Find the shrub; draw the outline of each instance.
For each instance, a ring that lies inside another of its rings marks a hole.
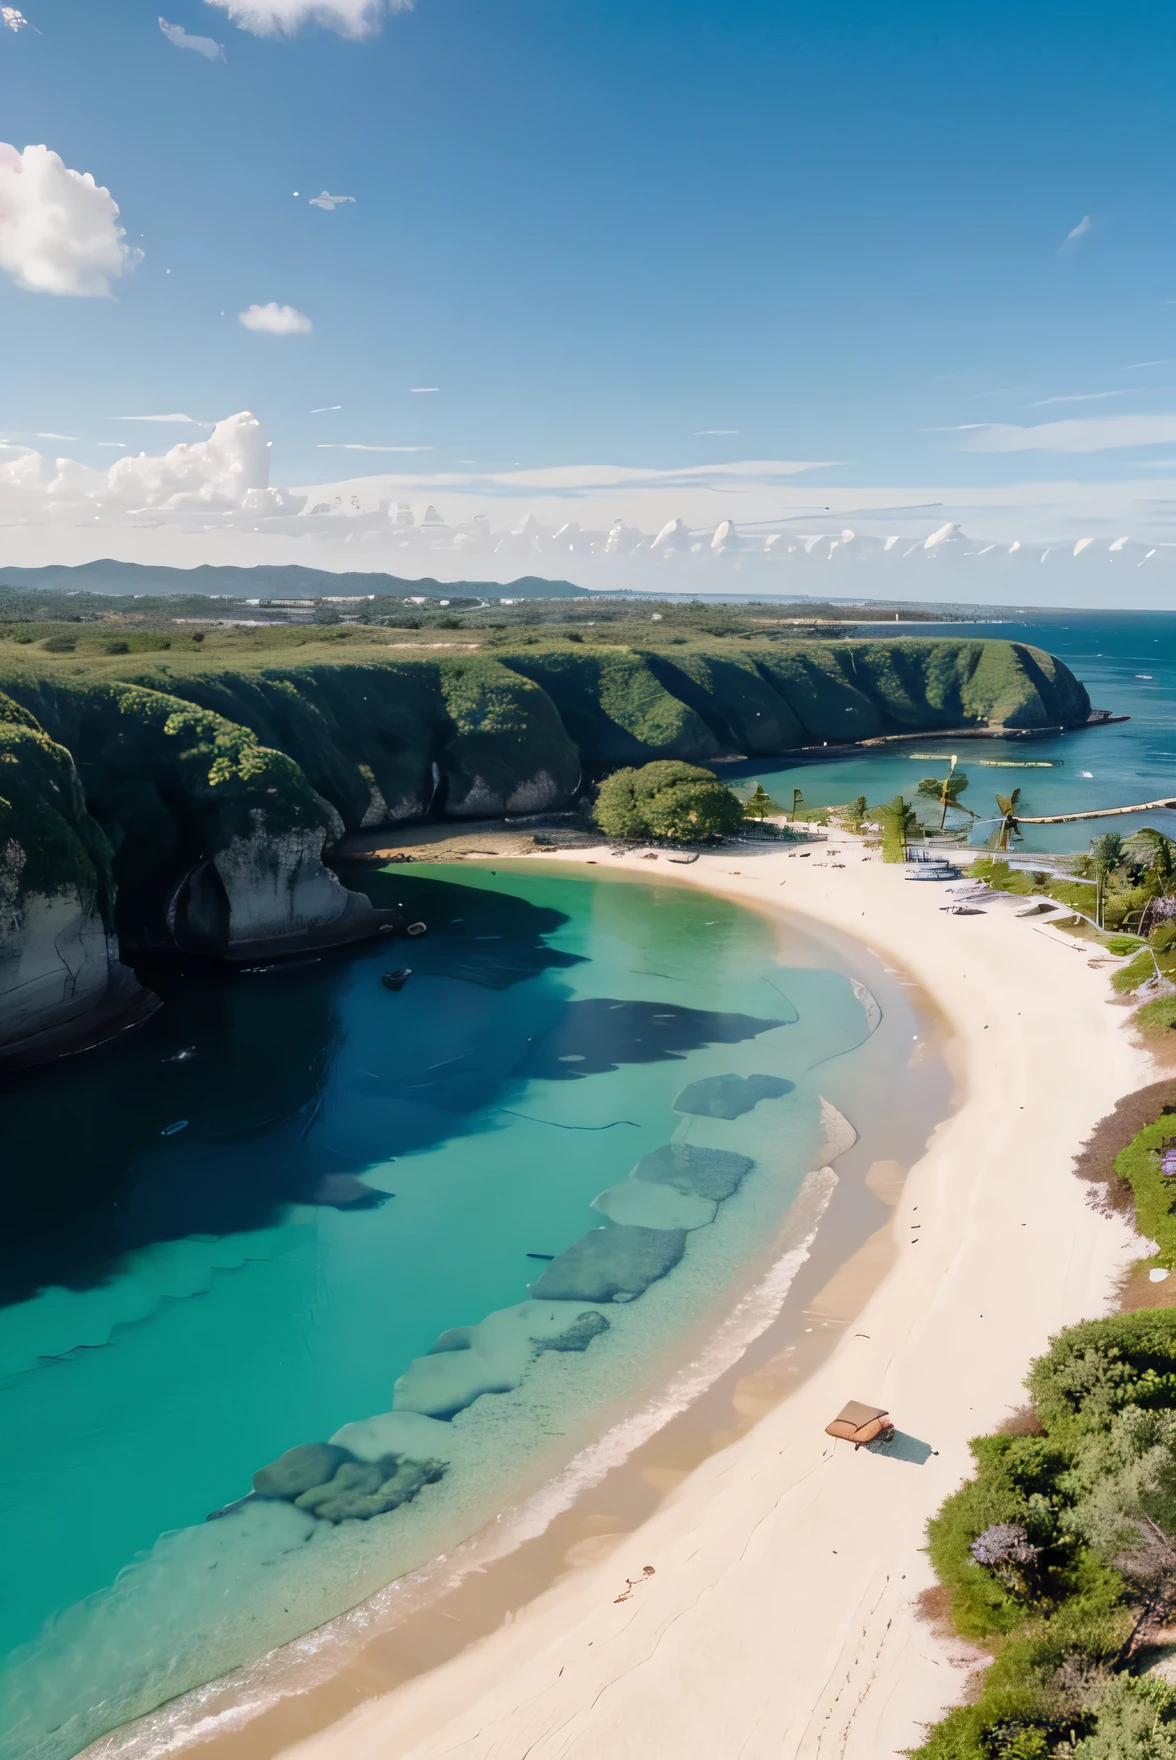
[[[875,818],[882,824],[883,832],[882,846],[883,860],[890,863],[900,863],[904,858],[907,839],[917,828],[916,816],[909,804],[898,794],[891,802],[884,806],[872,809]]]
[[[1027,1383],[1045,1436],[986,1436],[972,1443],[976,1476],[948,1499],[929,1525],[929,1553],[940,1580],[951,1592],[953,1621],[961,1634],[990,1645],[996,1656],[977,1683],[975,1701],[949,1714],[917,1749],[918,1760],[1041,1760],[1064,1753],[1088,1760],[1176,1760],[1176,1690],[1126,1673],[1142,1624],[1169,1604],[1176,1581],[1176,1560],[1170,1538],[1176,1526],[1176,1309],[1140,1310],[1067,1328],[1031,1367]],[[1118,1170],[1147,1189],[1161,1185],[1155,1154],[1166,1119],[1148,1127],[1118,1158]],[[1146,1205],[1140,1204],[1140,1227],[1152,1225]]]
[[[743,819],[742,807],[733,792],[703,768],[664,759],[641,767],[617,770],[603,782],[594,811],[595,821],[607,837],[633,840],[652,837],[677,842],[709,841],[738,829]]]

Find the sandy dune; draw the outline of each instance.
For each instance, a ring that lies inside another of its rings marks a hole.
[[[954,1654],[915,1616],[914,1598],[932,1579],[921,1549],[926,1518],[968,1472],[967,1437],[995,1425],[1019,1402],[1027,1362],[1063,1324],[1106,1311],[1116,1275],[1134,1251],[1126,1226],[1095,1214],[1070,1169],[1075,1147],[1121,1094],[1149,1080],[1150,1062],[1132,1045],[1105,979],[1073,945],[998,905],[972,918],[944,915],[942,887],[911,883],[854,844],[818,846],[809,859],[779,853],[706,856],[674,876],[774,911],[782,907],[859,936],[919,980],[952,1023],[966,1096],[901,1189],[887,1240],[867,1245],[892,1263],[856,1323],[823,1367],[734,1446],[708,1459],[610,1556],[566,1578],[484,1641],[290,1750],[301,1760],[751,1760],[880,1760],[918,1742],[921,1726],[958,1698],[966,1678]],[[848,1396],[888,1405],[903,1436],[889,1458],[830,1442],[822,1427]]]

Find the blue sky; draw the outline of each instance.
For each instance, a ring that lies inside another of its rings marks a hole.
[[[44,446],[105,467],[120,440],[159,448],[194,435],[162,424],[130,430],[113,416],[181,412],[209,421],[249,408],[267,425],[275,480],[298,483],[392,469],[449,472],[607,463],[665,469],[735,460],[821,461],[821,484],[906,487],[1136,479],[1176,465],[1176,235],[1172,223],[1176,17],[1161,5],[905,5],[890,14],[852,3],[698,5],[695,0],[421,0],[358,41],[310,20],[286,35],[254,35],[213,4],[166,0],[169,21],[224,45],[223,62],[172,46],[150,4],[25,0],[30,29],[0,30],[3,139],[44,145],[109,189],[141,262],[102,299],[31,291],[0,275],[0,313],[7,333],[0,422],[14,444],[45,432],[78,437]],[[277,337],[245,329],[237,314],[272,300],[309,317],[311,333]],[[322,451],[322,443],[428,448],[417,455]],[[325,187],[356,201],[326,213],[306,199]],[[1005,430],[1082,422],[1027,441]],[[1086,425],[1139,416],[1171,418],[1151,427]]]

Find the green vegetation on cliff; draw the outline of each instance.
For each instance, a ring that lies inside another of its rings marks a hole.
[[[9,914],[29,895],[53,896],[72,890],[87,910],[96,909],[109,926],[113,901],[112,853],[106,837],[87,811],[82,789],[70,752],[47,736],[32,714],[8,697],[0,693],[0,911]]]
[[[440,810],[460,818],[523,814],[568,805],[587,774],[663,761],[695,764],[738,753],[769,755],[810,744],[1001,719],[1019,727],[1083,721],[1089,710],[1085,693],[1061,664],[1019,643],[903,638],[799,644],[766,639],[744,629],[722,636],[668,634],[645,624],[640,645],[571,631],[484,644],[403,645],[394,631],[356,626],[145,630],[117,624],[59,624],[31,639],[38,626],[13,625],[0,632],[0,687],[37,725],[5,736],[41,764],[42,739],[73,754],[91,819],[113,848],[120,931],[132,939],[163,935],[166,900],[188,871],[239,838],[307,828],[352,832]],[[45,791],[36,784],[4,792],[13,837],[26,855],[21,894],[31,885],[30,849],[57,851],[39,832],[33,804]],[[63,848],[43,860],[76,873],[79,858]]]

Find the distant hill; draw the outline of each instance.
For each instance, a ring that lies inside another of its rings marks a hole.
[[[72,591],[114,594],[174,594],[258,598],[321,598],[371,594],[394,597],[419,596],[447,599],[464,596],[527,599],[592,597],[590,591],[566,581],[527,576],[507,584],[496,582],[440,582],[432,578],[410,579],[383,573],[352,572],[342,573],[293,565],[262,565],[251,567],[203,565],[187,569],[103,559],[75,566],[55,565],[34,568],[0,567],[0,586],[37,590]]]

